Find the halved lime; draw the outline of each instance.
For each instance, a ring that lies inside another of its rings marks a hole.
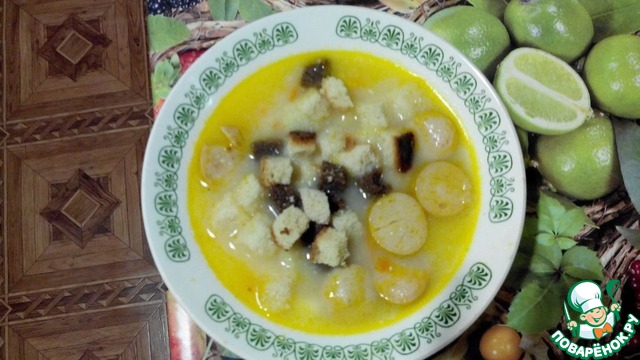
[[[592,113],[588,89],[580,76],[564,61],[544,51],[536,49],[523,47],[512,51],[499,65],[494,82],[494,86],[505,104],[514,123],[519,127],[532,132],[548,135],[555,135],[565,133],[578,128]]]

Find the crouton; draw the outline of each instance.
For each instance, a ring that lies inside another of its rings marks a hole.
[[[309,224],[308,229],[304,232],[300,238],[300,242],[305,246],[309,246],[314,242],[317,235],[323,228],[328,227],[328,225],[317,224],[317,223],[310,221]]]
[[[282,154],[283,150],[283,144],[282,140],[278,139],[272,139],[270,140],[262,140],[254,141],[251,145],[252,151],[252,155],[255,160],[259,160],[265,156],[277,156]]]
[[[302,207],[304,212],[310,220],[320,224],[328,224],[331,214],[327,195],[321,191],[314,189],[300,189],[299,191],[302,203]]]
[[[316,238],[311,247],[310,256],[310,260],[314,263],[327,265],[333,267],[342,266],[346,265],[346,260],[349,256],[348,243],[347,235],[343,232],[331,227],[325,227],[317,234]]]
[[[402,134],[394,138],[395,140],[395,159],[396,169],[402,173],[405,173],[411,169],[413,162],[414,155],[415,137],[413,133],[409,131]]]
[[[354,211],[350,210],[340,210],[333,214],[331,223],[333,227],[337,230],[344,232],[351,240],[357,239],[361,239],[364,233],[364,228],[358,216]]]
[[[318,90],[313,88],[307,90],[299,96],[283,111],[284,117],[282,120],[286,128],[301,128],[312,129],[317,126],[317,122],[328,116],[330,106],[328,100],[321,96]]]
[[[345,134],[335,131],[331,132],[323,132],[318,134],[317,139],[317,145],[323,158],[327,159],[330,158],[335,154],[342,152],[345,148]]]
[[[267,311],[274,312],[281,312],[290,308],[289,302],[292,295],[292,291],[296,278],[295,274],[291,271],[283,271],[277,273],[270,277],[264,289],[259,290],[259,297],[260,303]]]
[[[245,212],[233,198],[230,193],[228,193],[215,203],[211,217],[211,227],[215,230],[216,234],[231,236],[237,232],[239,228],[243,227],[250,219],[249,214]]]
[[[277,249],[272,235],[269,216],[263,214],[259,214],[252,217],[238,232],[235,241],[236,243],[245,247],[249,250],[259,255],[272,255]]]
[[[294,176],[291,182],[300,187],[315,187],[317,180],[318,173],[320,172],[320,166],[314,161],[302,161],[299,159],[293,159],[294,167]]]
[[[319,59],[314,63],[305,67],[302,75],[300,84],[304,87],[312,87],[319,88],[322,83],[322,79],[327,76],[329,64],[327,59]]]
[[[260,180],[261,184],[267,187],[276,184],[282,184],[286,185],[290,184],[293,171],[293,167],[289,158],[283,157],[267,156],[260,159]]]
[[[287,146],[290,154],[310,154],[314,152],[316,148],[316,133],[308,131],[290,131],[288,137]]]
[[[290,206],[302,207],[302,205],[298,191],[292,186],[288,185],[280,185],[276,184],[269,187],[268,196],[272,202],[277,212],[280,213]]]
[[[251,211],[257,207],[257,203],[259,199],[263,194],[263,190],[257,178],[253,174],[249,174],[242,179],[237,186],[233,194],[235,201],[247,211]]]
[[[385,128],[389,125],[383,109],[382,103],[361,103],[356,106],[356,114],[363,127],[369,129],[378,129]]]
[[[347,174],[345,168],[327,161],[323,161],[321,166],[320,173],[319,186],[320,190],[327,192],[342,192],[346,188],[347,184]]]
[[[361,176],[373,169],[379,166],[379,161],[377,155],[372,150],[370,144],[359,144],[348,150],[338,153],[335,158],[337,163],[343,166],[354,176]]]
[[[393,93],[385,103],[383,107],[387,119],[394,119],[397,121],[411,121],[416,114],[426,110],[429,106],[428,99],[424,96],[422,91],[416,85],[406,85]]]
[[[234,165],[239,158],[238,152],[233,149],[220,146],[210,145],[205,145],[202,149],[200,159],[201,169],[205,177],[209,180],[216,180],[227,174],[228,172]]]
[[[286,250],[290,249],[295,243],[309,227],[309,218],[305,215],[303,211],[296,207],[290,206],[277,216],[272,226],[272,230],[275,243],[282,248]]]
[[[353,107],[353,103],[350,98],[347,89],[342,80],[334,77],[325,77],[322,81],[321,89],[320,90],[320,94],[324,96],[334,108],[341,109],[348,109]]]
[[[390,186],[383,180],[382,171],[379,169],[375,169],[371,171],[356,179],[356,184],[363,192],[369,196],[378,196],[386,194],[390,191]]]

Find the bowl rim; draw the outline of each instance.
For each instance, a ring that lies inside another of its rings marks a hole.
[[[230,34],[204,53],[178,81],[167,98],[152,128],[143,162],[141,200],[144,225],[152,255],[167,286],[197,325],[225,347],[246,358],[265,355],[267,350],[273,358],[285,359],[298,351],[321,354],[308,359],[335,359],[363,352],[380,358],[419,359],[435,353],[457,337],[477,319],[499,290],[515,257],[524,221],[526,186],[523,158],[514,127],[503,104],[491,84],[469,60],[452,46],[419,25],[398,16],[375,10],[343,5],[325,5],[298,9],[271,15],[246,25]],[[216,283],[200,282],[214,276],[208,266],[189,269],[188,264],[201,264],[197,246],[189,236],[188,215],[183,204],[186,185],[179,180],[186,167],[181,165],[182,157],[188,163],[193,150],[188,140],[190,132],[201,127],[221,96],[256,69],[290,55],[309,51],[322,44],[333,48],[361,51],[398,61],[404,66],[424,72],[425,78],[440,81],[438,85],[431,84],[461,119],[476,127],[472,136],[477,158],[481,163],[482,201],[478,229],[502,241],[499,246],[486,243],[489,247],[482,254],[472,245],[451,283],[423,309],[389,326],[359,334],[338,336],[311,334],[272,323],[235,300],[224,288],[204,297],[203,287]],[[242,58],[242,46],[255,50],[253,55]],[[321,40],[308,41],[310,34],[316,34]],[[250,336],[268,338],[259,341],[251,340]],[[497,252],[504,257],[500,263],[496,259]],[[444,321],[448,316],[456,317],[456,321]],[[329,34],[320,32],[328,29],[335,32]],[[422,312],[430,308],[429,316]],[[222,83],[216,82],[222,75]]]

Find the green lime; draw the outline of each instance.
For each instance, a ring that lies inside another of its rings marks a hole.
[[[525,130],[541,134],[552,135],[565,133],[578,128],[591,113],[590,99],[588,90],[581,77],[566,63],[560,59],[541,50],[523,47],[512,51],[499,65],[495,76],[494,85],[501,98],[505,104],[514,123]]]
[[[593,22],[587,10],[579,2],[571,0],[513,0],[507,6],[504,16],[505,25],[518,46],[533,47],[546,51],[568,62],[572,62],[583,54],[591,43],[594,33]]]
[[[470,6],[456,6],[439,11],[427,19],[423,26],[450,43],[464,54],[489,78],[493,76],[496,66],[508,52],[510,45],[510,40],[508,32],[504,25],[498,18],[483,10]]]
[[[608,194],[621,184],[620,168],[615,145],[613,128],[610,119],[604,116],[599,116],[588,120],[579,128],[566,134],[554,136],[540,136],[536,142],[535,158],[538,163],[538,168],[543,177],[559,192],[567,196],[582,200],[592,200]]]
[[[587,56],[584,68],[585,80],[593,95],[594,103],[601,109],[617,116],[634,119],[640,118],[640,38],[633,35],[624,34],[609,37],[596,44]]]

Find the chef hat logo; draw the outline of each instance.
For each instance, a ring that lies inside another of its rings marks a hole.
[[[568,302],[573,309],[578,312],[585,313],[593,309],[604,306],[601,299],[602,297],[602,292],[598,285],[591,281],[582,281],[575,284],[569,293],[569,297]]]

